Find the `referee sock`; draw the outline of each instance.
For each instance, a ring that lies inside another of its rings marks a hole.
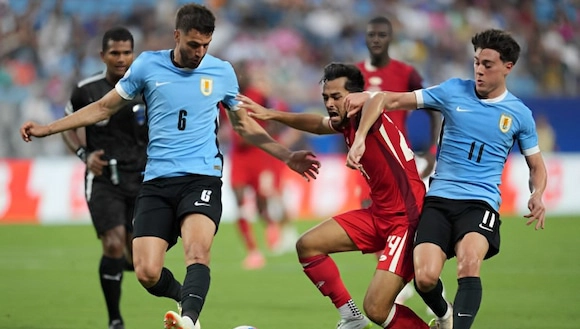
[[[177,302],[181,302],[181,285],[174,277],[171,271],[164,267],[162,270],[159,281],[153,286],[149,288],[146,288],[148,292],[155,296],[162,297],[168,297],[173,299]]]
[[[123,270],[125,262],[125,258],[113,258],[102,256],[100,261],[99,270],[100,283],[104,296],[109,317],[109,324],[114,320],[118,320],[122,321],[120,310],[121,284],[123,276]]]
[[[415,280],[414,283],[415,289],[422,298],[426,304],[433,312],[437,317],[441,318],[445,316],[447,312],[448,306],[448,302],[442,297],[443,291],[443,287],[442,283],[439,278],[436,286],[431,291],[425,292],[420,291],[417,286]]]
[[[193,323],[197,322],[200,313],[202,309],[208,293],[210,284],[210,271],[209,267],[203,264],[197,263],[188,266],[186,275],[181,292],[182,300],[181,304],[182,306],[182,316],[187,316],[192,319]]]
[[[472,325],[481,303],[482,297],[482,290],[481,279],[478,277],[466,277],[458,279],[458,289],[455,297],[453,321],[454,329],[469,329]]]

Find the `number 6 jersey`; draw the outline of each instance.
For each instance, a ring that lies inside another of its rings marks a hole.
[[[115,86],[118,93],[125,99],[129,100],[142,93],[147,106],[147,120],[149,128],[149,143],[147,149],[148,158],[145,173],[144,182],[159,177],[171,177],[195,174],[222,177],[223,157],[219,149],[217,138],[219,109],[218,103],[223,103],[229,110],[236,110],[238,102],[235,98],[239,89],[236,75],[230,63],[207,54],[196,69],[178,68],[172,60],[173,50],[163,50],[161,51],[145,51],[135,60],[125,75]]]

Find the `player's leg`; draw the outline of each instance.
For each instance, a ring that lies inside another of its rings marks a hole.
[[[375,323],[384,328],[405,328],[428,329],[427,324],[409,308],[400,304],[395,304],[395,299],[403,288],[413,277],[413,242],[416,228],[408,224],[411,222],[406,216],[391,216],[387,218],[375,218],[376,229],[385,242],[384,247],[378,260],[377,269],[367,291],[364,301],[364,309],[367,316]]]
[[[345,286],[340,276],[339,270],[329,254],[340,252],[359,250],[375,243],[373,234],[368,233],[374,231],[369,210],[357,210],[336,216],[321,223],[303,234],[298,240],[296,247],[298,257],[306,275],[324,296],[328,296],[339,312],[341,319],[338,328],[349,328],[357,329],[370,327],[371,323],[359,310]],[[380,247],[372,246],[374,251]]]
[[[241,237],[246,251],[246,256],[242,262],[244,269],[257,269],[262,268],[265,264],[265,259],[258,247],[257,241],[254,232],[252,223],[249,219],[249,214],[244,205],[245,201],[245,193],[246,191],[245,186],[236,185],[233,189],[238,207],[238,217],[236,220],[236,226]]]
[[[413,255],[413,261],[415,269],[415,277],[414,282],[416,290],[427,305],[433,311],[436,316],[441,328],[452,328],[452,310],[451,305],[442,297],[443,287],[440,277],[444,264],[448,256],[449,249],[454,250],[451,241],[452,223],[445,217],[445,213],[442,209],[447,206],[441,198],[435,198],[427,197],[425,201],[417,230]]]
[[[298,231],[294,222],[288,213],[288,210],[284,201],[283,190],[283,174],[286,169],[285,164],[279,161],[269,161],[271,174],[271,179],[261,180],[261,186],[265,187],[265,191],[261,191],[267,198],[267,210],[271,217],[278,225],[278,239],[272,243],[274,253],[279,255],[285,253],[294,252],[296,243],[298,239],[299,235]],[[269,234],[274,236],[276,232]],[[274,240],[275,236],[270,239]]]
[[[249,216],[250,216],[244,204],[246,200],[246,188],[251,187],[256,193],[255,186],[252,186],[252,181],[255,181],[254,176],[256,177],[255,170],[252,166],[253,161],[249,157],[251,154],[240,152],[233,152],[231,159],[232,163],[231,170],[231,184],[237,204],[237,210],[236,227],[242,239],[246,252],[246,256],[242,263],[244,269],[257,269],[265,266],[265,259],[258,247],[256,239]]]
[[[99,275],[101,287],[105,300],[109,318],[109,328],[116,329],[120,329],[124,328],[120,308],[121,286],[126,261],[124,257],[124,251],[126,243],[125,214],[125,205],[123,201],[123,197],[116,189],[107,182],[101,182],[98,179],[87,185],[91,189],[86,196],[93,223],[102,246],[102,253],[99,265]]]
[[[186,273],[181,292],[181,302],[182,310],[181,319],[185,324],[185,328],[193,328],[194,323],[197,323],[208,293],[210,284],[210,270],[209,266],[211,246],[219,225],[222,213],[221,190],[222,183],[220,178],[207,176],[195,176],[184,189],[186,191],[178,205],[177,216],[181,221],[180,231],[184,249],[186,268]],[[166,324],[167,328],[181,329],[181,323],[168,323],[166,317]]]
[[[165,179],[158,182],[144,182],[136,202],[133,233],[133,263],[137,279],[148,292],[156,296],[171,298],[177,302],[181,301],[181,285],[174,277],[170,270],[163,267],[166,250],[174,245],[177,241],[178,234],[173,207],[169,201],[172,197],[170,188],[165,188],[163,184],[171,181],[173,179]]]
[[[454,328],[459,329],[469,329],[472,325],[482,300],[482,289],[480,275],[481,264],[488,250],[489,245],[487,239],[479,233],[472,232],[467,234],[456,245],[457,268],[458,278],[458,288],[454,302]]]
[[[419,316],[406,306],[394,303],[395,298],[405,285],[405,280],[401,277],[392,272],[385,270],[377,269],[366,294],[363,306],[366,314],[369,319],[383,328],[401,328],[428,329],[429,327]]]
[[[257,178],[255,184],[257,208],[261,218],[266,223],[266,239],[267,245],[270,250],[275,250],[278,246],[280,242],[280,217],[275,217],[274,212],[278,209],[273,209],[274,206],[280,207],[284,205],[275,202],[278,201],[275,199],[278,194],[279,186],[276,175],[276,170],[275,166],[282,162],[273,162],[270,160],[263,160],[264,165],[260,169],[256,168]]]
[[[454,311],[453,320],[455,329],[468,329],[472,326],[480,306],[482,298],[482,288],[480,276],[480,271],[483,260],[493,256],[499,252],[499,236],[500,220],[497,212],[486,204],[473,203],[465,206],[460,218],[455,224],[455,228],[458,233],[458,237],[463,237],[455,244],[455,249],[457,260],[458,287],[454,302]]]

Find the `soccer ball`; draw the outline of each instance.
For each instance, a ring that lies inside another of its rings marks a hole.
[[[253,326],[243,325],[242,326],[238,326],[232,329],[257,329],[257,328]]]

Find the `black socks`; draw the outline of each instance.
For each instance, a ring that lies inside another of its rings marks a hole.
[[[120,309],[121,285],[125,263],[126,263],[125,258],[118,258],[118,259],[102,256],[99,267],[99,276],[102,290],[104,295],[109,317],[109,324],[114,320],[122,320]]]
[[[168,297],[173,299],[178,302],[181,301],[181,285],[174,277],[171,271],[164,267],[162,270],[160,278],[158,282],[153,286],[149,288],[146,288],[148,292],[156,296],[161,297]]]
[[[197,263],[188,266],[181,293],[182,315],[189,317],[196,323],[206,298],[210,284],[210,269],[206,265]]]

